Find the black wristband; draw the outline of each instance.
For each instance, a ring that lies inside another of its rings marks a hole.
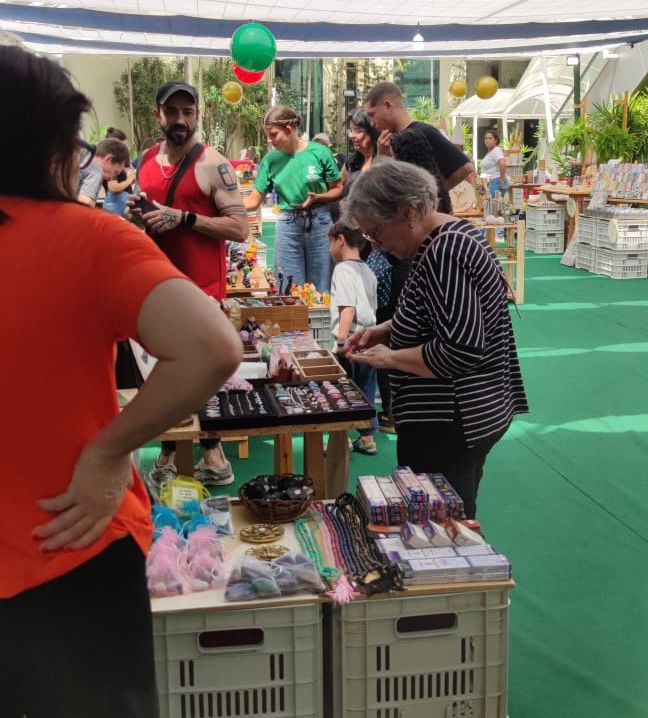
[[[197,220],[197,216],[196,214],[191,212],[187,212],[186,217],[184,223],[187,228],[192,229],[194,226]]]

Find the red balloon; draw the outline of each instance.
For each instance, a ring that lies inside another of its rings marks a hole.
[[[251,71],[243,69],[234,62],[232,68],[234,74],[242,83],[249,84],[257,84],[263,77],[266,71]]]

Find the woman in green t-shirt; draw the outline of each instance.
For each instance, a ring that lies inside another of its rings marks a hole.
[[[306,282],[313,283],[319,292],[330,290],[331,262],[329,249],[328,230],[332,222],[328,203],[340,198],[343,186],[338,167],[329,147],[300,138],[297,129],[300,122],[300,116],[289,107],[275,106],[266,113],[263,122],[268,141],[274,147],[264,158],[259,168],[254,188],[245,201],[248,211],[257,210],[266,193],[274,189],[278,199],[279,211],[275,242],[275,269],[282,272],[286,282],[292,277],[292,283],[302,285]]]

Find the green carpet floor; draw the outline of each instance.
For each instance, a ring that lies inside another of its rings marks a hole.
[[[522,318],[512,314],[532,413],[519,418],[489,457],[479,501],[479,517],[490,541],[512,560],[517,588],[511,595],[509,708],[511,718],[648,718],[648,501],[646,461],[648,454],[648,280],[615,281],[559,265],[559,257],[527,254],[527,303],[521,309]],[[272,468],[272,440],[252,439],[249,460],[237,461],[233,443],[226,446],[237,478],[236,485]],[[378,457],[351,455],[351,479],[363,473],[387,473],[395,463],[395,437],[380,433]],[[154,446],[142,451],[145,466],[153,460]],[[301,457],[301,439],[294,439],[297,467]],[[274,238],[266,225],[263,241]]]

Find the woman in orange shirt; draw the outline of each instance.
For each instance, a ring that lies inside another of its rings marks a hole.
[[[0,520],[0,715],[10,718],[152,718],[157,715],[149,599],[145,579],[145,556],[151,542],[150,506],[142,483],[130,461],[130,452],[168,428],[211,396],[235,369],[242,356],[241,343],[217,305],[175,269],[147,236],[120,219],[76,203],[80,164],[92,159],[92,148],[79,140],[80,120],[90,105],[58,65],[14,47],[0,48],[0,89],[4,110],[0,115],[0,133],[4,140],[4,159],[11,171],[0,175],[0,243],[3,251],[0,326],[3,348],[0,358],[3,405],[0,428],[4,444]],[[138,338],[160,362],[136,398],[119,414],[114,377],[115,342],[128,336]],[[19,132],[28,142],[11,141]]]

